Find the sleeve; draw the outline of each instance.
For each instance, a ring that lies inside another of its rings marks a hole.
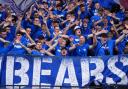
[[[7,52],[14,48],[13,42],[9,44],[6,48],[6,50]]]
[[[116,40],[110,40],[111,46],[115,47],[115,44]]]

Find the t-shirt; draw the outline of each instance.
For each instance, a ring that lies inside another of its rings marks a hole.
[[[128,36],[126,37],[122,40],[122,41],[118,43],[117,48],[118,46],[118,54],[123,54],[125,52],[123,52],[127,42],[128,42]]]
[[[102,44],[101,41],[98,41],[97,45],[95,49],[95,55],[98,56],[109,55],[113,55],[113,50],[115,46],[115,40],[109,40],[104,44]]]
[[[41,27],[34,25],[32,25],[31,28],[31,35],[32,39],[34,39],[35,40],[38,35],[38,31],[41,31],[42,30]]]
[[[26,52],[27,51],[23,48],[22,47],[19,43],[15,44],[14,45],[14,41],[12,44],[12,48],[9,52],[9,54],[25,54]],[[21,39],[21,43],[26,46],[27,44],[27,42],[25,38],[23,36]]]
[[[88,44],[84,44],[80,46],[75,47],[77,48],[76,49],[77,56],[87,56],[88,51],[89,47],[89,45]]]
[[[6,19],[7,15],[5,11],[0,11],[0,22],[5,20]]]
[[[55,49],[55,56],[61,56],[61,48],[59,44],[58,44]]]
[[[33,55],[37,55],[40,56],[38,55],[44,56],[44,54],[36,50],[32,50],[31,54]]]

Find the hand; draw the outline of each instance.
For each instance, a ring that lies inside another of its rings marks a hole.
[[[81,1],[80,1],[76,3],[76,5],[80,5],[84,3]]]
[[[3,43],[8,44],[10,43],[10,41],[6,41]]]
[[[125,24],[126,29],[128,29],[128,24]]]
[[[19,21],[22,21],[23,17],[21,14],[19,17]]]
[[[92,31],[93,36],[94,35],[96,34],[96,30],[94,28]]]
[[[79,25],[80,21],[79,22],[78,20],[74,22],[76,23],[74,24]]]
[[[40,8],[44,9],[44,5],[40,5]]]
[[[63,39],[62,38],[58,38],[58,43],[62,43]]]
[[[33,8],[35,5],[34,4],[30,7]]]
[[[114,13],[112,13],[112,16],[116,16],[116,14]]]
[[[71,18],[67,18],[67,21],[71,21]]]
[[[35,11],[38,11],[36,7],[33,7],[34,12]]]
[[[113,26],[114,22],[113,19],[112,21],[111,19],[110,22]]]
[[[101,33],[108,33],[108,31],[106,30],[101,30]]]
[[[47,42],[49,41],[45,42],[46,45],[51,46],[52,46],[51,43],[52,45],[51,41]]]
[[[65,9],[68,9],[68,6],[66,6]]]
[[[20,40],[15,40],[15,44],[21,43],[20,42]]]
[[[112,13],[110,13],[107,15],[111,17],[112,15]]]
[[[52,5],[49,9],[50,12],[53,8]]]
[[[41,27],[41,23],[40,22],[37,26]]]
[[[41,17],[43,15],[42,11],[38,11],[38,13]]]
[[[50,18],[53,19],[54,17],[55,16],[51,13],[49,13]]]
[[[42,53],[45,53],[46,50],[43,49],[39,51]]]
[[[76,46],[76,47],[81,45],[78,43],[74,45]]]
[[[128,34],[128,30],[123,30],[123,32],[126,36]]]
[[[81,10],[79,10],[78,13],[79,16],[81,14]]]
[[[76,2],[76,5],[80,5],[80,2]]]
[[[27,32],[23,29],[21,29],[20,32],[25,33]]]
[[[12,22],[12,16],[8,16],[10,17],[7,17],[7,21]]]
[[[30,19],[31,14],[29,13],[28,12],[26,18],[29,19]]]
[[[9,22],[5,22],[3,26],[4,27],[8,26],[9,25],[11,24]]]

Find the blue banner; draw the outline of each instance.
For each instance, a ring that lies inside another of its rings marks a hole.
[[[9,55],[7,56],[1,56],[0,59],[0,84],[1,86],[6,85],[23,85],[27,86],[38,85],[57,86],[76,86],[81,87],[89,85],[93,82],[96,82],[102,84],[109,84],[107,85],[113,84],[124,85],[128,85],[128,56],[124,55],[117,56],[113,56],[93,57],[51,57],[31,56],[23,56]]]

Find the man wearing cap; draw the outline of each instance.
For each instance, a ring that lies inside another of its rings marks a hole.
[[[80,26],[76,26],[74,29],[75,33],[74,39],[75,43],[78,43],[79,41],[79,37],[82,35],[88,39],[93,37],[93,33],[87,34],[82,34],[82,30],[81,32],[82,28]],[[103,33],[106,33],[108,31],[102,30],[98,32],[96,32],[96,35],[99,35]],[[92,32],[95,31],[94,29]]]
[[[74,39],[75,43],[79,43],[79,38],[82,34],[81,31],[81,27],[80,26],[76,26],[74,29],[75,33]]]

